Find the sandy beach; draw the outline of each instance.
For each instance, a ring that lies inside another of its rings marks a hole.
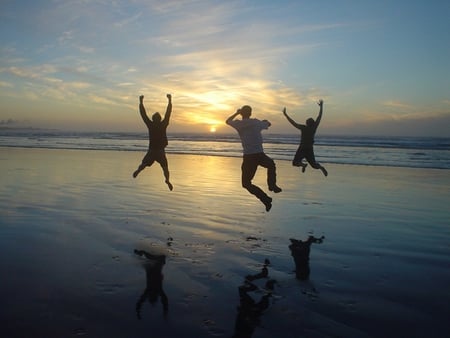
[[[137,152],[94,151],[0,148],[1,177],[0,192],[0,252],[2,337],[375,337],[447,337],[449,332],[450,274],[450,174],[448,170],[417,169],[325,164],[330,176],[309,168],[304,174],[286,161],[277,161],[278,182],[284,192],[273,195],[273,209],[268,213],[258,200],[240,186],[240,158],[168,154],[173,192],[167,189],[159,165],[146,169],[134,180],[131,175],[145,154]],[[298,253],[298,267],[290,249],[291,238],[305,242]],[[267,191],[264,168],[260,168],[254,182]],[[309,236],[322,240],[307,245]]]

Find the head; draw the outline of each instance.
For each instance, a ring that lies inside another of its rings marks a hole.
[[[160,112],[155,112],[152,116],[152,121],[155,122],[161,122],[162,119],[160,114],[158,113]]]
[[[240,112],[243,118],[248,118],[250,117],[252,112],[252,108],[250,106],[246,105],[244,105],[240,110]]]
[[[314,126],[315,121],[314,120],[313,118],[308,118],[306,121],[306,125],[310,127]]]

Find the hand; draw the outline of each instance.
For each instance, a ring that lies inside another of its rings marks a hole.
[[[323,100],[321,99],[316,103],[321,107],[323,106]]]
[[[284,115],[288,114],[286,112],[286,107],[284,107],[282,112],[283,112]]]
[[[166,95],[169,100],[171,100],[172,97],[171,94],[168,94]]]
[[[144,97],[144,95],[140,95],[139,98],[139,99],[142,104]]]

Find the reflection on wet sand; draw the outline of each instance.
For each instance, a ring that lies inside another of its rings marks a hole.
[[[168,298],[163,288],[163,275],[162,270],[166,260],[166,256],[161,254],[158,255],[149,253],[143,250],[134,250],[135,254],[145,257],[146,259],[143,265],[146,271],[146,287],[136,304],[137,319],[141,319],[141,312],[143,304],[147,298],[151,305],[155,305],[159,297],[161,298],[161,303],[163,307],[163,314],[165,319],[167,317],[168,309]]]
[[[260,318],[269,305],[269,298],[271,297],[276,281],[269,278],[268,270],[267,266],[271,263],[268,259],[266,259],[260,273],[246,276],[244,282],[238,289],[239,293],[240,303],[238,307],[238,311],[235,323],[235,332],[232,338],[249,338],[252,336],[255,329],[260,323]],[[257,303],[249,293],[254,291],[264,294]],[[266,278],[267,280],[263,289],[260,288],[253,282],[259,279],[263,279]]]
[[[309,236],[307,240],[303,241],[291,238],[291,243],[289,247],[291,254],[294,259],[295,265],[296,278],[300,280],[308,280],[310,273],[310,268],[309,264],[310,252],[311,245],[314,243],[322,243],[325,237],[324,236],[317,238],[313,236]]]

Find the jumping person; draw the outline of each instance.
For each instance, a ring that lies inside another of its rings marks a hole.
[[[272,206],[272,198],[268,196],[265,192],[256,185],[252,184],[252,180],[256,173],[257,168],[259,165],[267,169],[267,181],[269,190],[278,193],[283,190],[276,185],[276,169],[275,162],[263,152],[263,141],[261,133],[262,129],[268,129],[271,125],[270,121],[251,118],[252,108],[246,104],[226,120],[227,124],[236,129],[240,137],[243,149],[243,160],[241,168],[242,172],[242,187],[246,189],[252,194],[256,196],[265,206],[268,212]],[[242,119],[235,119],[238,115],[242,115]]]
[[[323,111],[323,100],[318,101],[319,108],[320,106],[319,114],[316,120],[312,118],[308,118],[306,121],[306,125],[296,123],[294,120],[289,117],[286,111],[286,108],[283,109],[283,114],[292,125],[301,131],[301,139],[299,147],[292,162],[293,166],[302,167],[302,172],[304,172],[308,164],[303,162],[304,157],[312,168],[321,170],[325,176],[329,175],[327,171],[320,163],[316,162],[313,147],[315,134],[321,120]]]
[[[159,163],[162,168],[165,178],[165,182],[168,186],[170,190],[173,190],[173,186],[169,180],[169,174],[168,163],[165,152],[165,148],[168,144],[166,132],[169,122],[172,110],[172,99],[171,94],[167,94],[168,104],[164,118],[163,120],[158,112],[154,113],[151,121],[148,117],[143,103],[144,95],[139,96],[140,101],[139,108],[141,117],[148,128],[149,136],[149,146],[148,151],[138,168],[133,174],[134,179],[146,167],[150,167],[155,161]]]

